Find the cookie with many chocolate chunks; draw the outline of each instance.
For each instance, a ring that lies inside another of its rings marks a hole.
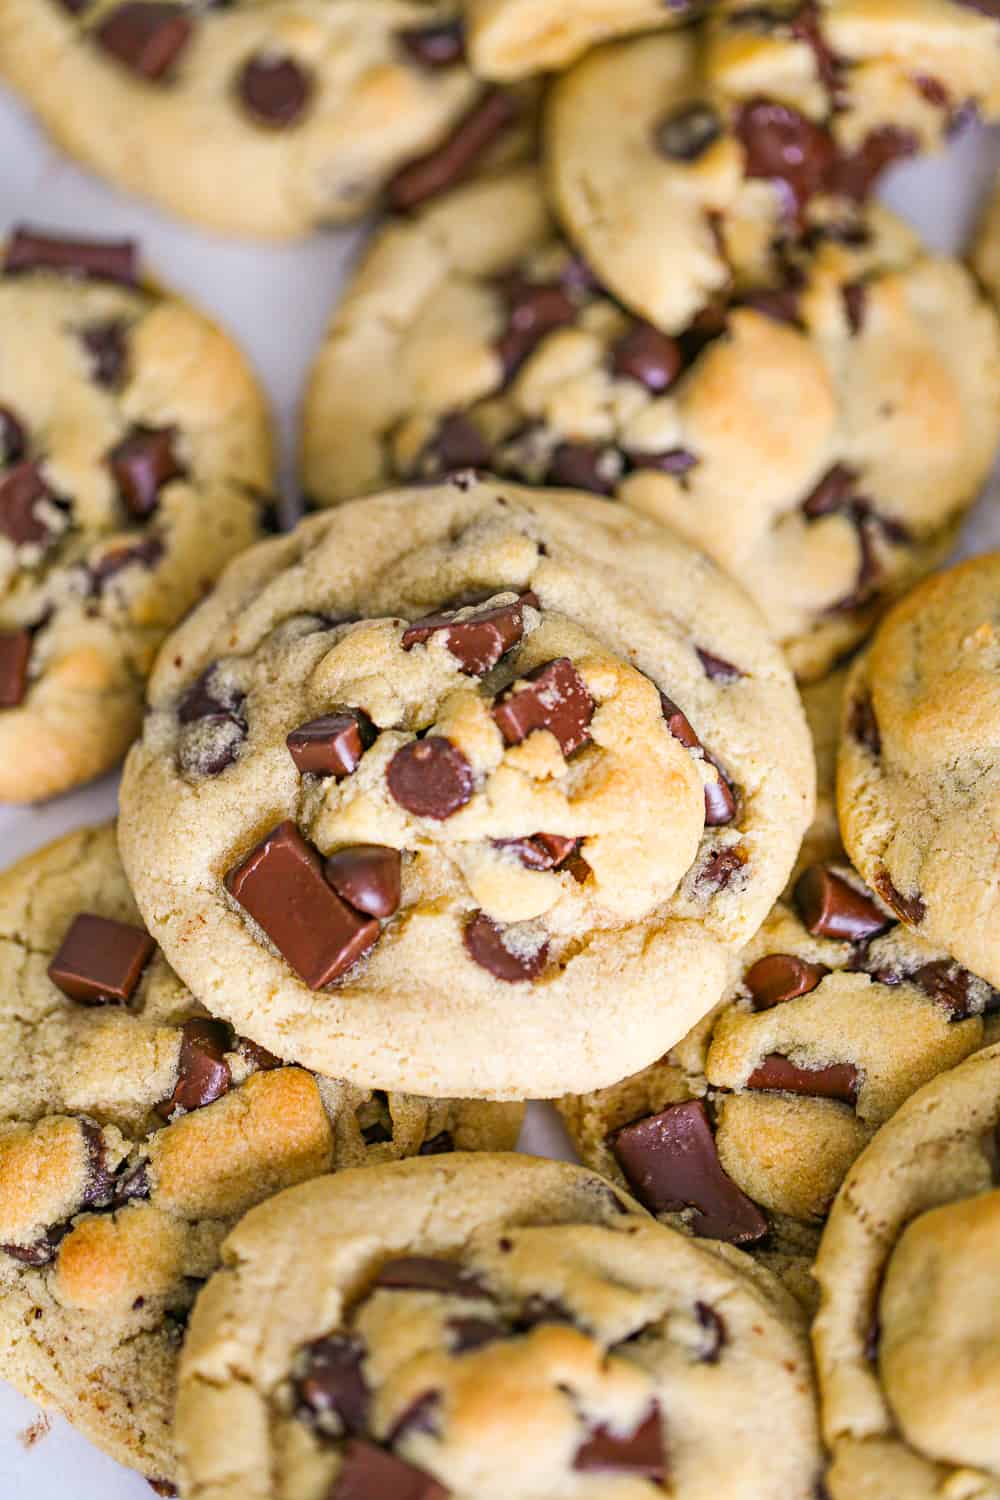
[[[118,860],[113,826],[71,834],[0,875],[0,1037],[5,1064],[0,1074],[0,1374],[42,1405],[60,1411],[112,1456],[157,1480],[173,1479],[171,1424],[177,1361],[184,1326],[197,1290],[217,1266],[221,1240],[244,1211],[283,1187],[322,1173],[425,1153],[514,1146],[522,1113],[519,1107],[379,1094],[283,1064],[266,1050],[207,1015],[170,969],[144,929]]]
[[[905,226],[883,209],[856,210],[818,230],[807,246],[774,248],[754,262],[716,306],[673,339],[625,310],[552,227],[536,174],[526,169],[455,192],[414,219],[391,222],[377,235],[334,314],[306,394],[303,441],[306,489],[315,504],[332,504],[400,479],[426,479],[469,466],[528,483],[586,489],[644,510],[706,550],[755,597],[801,678],[819,678],[863,639],[886,604],[942,558],[987,475],[1000,437],[1000,330],[994,313],[959,262],[929,255]]]
[[[527,490],[464,475],[450,484],[393,492],[330,510],[241,558],[161,654],[144,735],[129,759],[122,794],[122,851],[152,932],[183,976],[233,1026],[325,1073],[423,1092],[518,1098],[606,1084],[658,1056],[719,999],[731,954],[750,938],[786,880],[812,807],[812,753],[792,678],[750,604],[705,558],[644,518],[586,496]]]
[[[0,801],[33,801],[85,782],[116,764],[139,729],[146,677],[164,635],[213,582],[225,562],[264,533],[272,471],[271,439],[265,401],[245,360],[222,331],[194,309],[143,280],[137,247],[130,242],[72,241],[21,228],[0,249],[0,701]]]
[[[727,1494],[747,1500],[813,1500],[820,1467],[808,1349],[802,1317],[777,1282],[736,1250],[698,1244],[656,1224],[593,1172],[553,1161],[498,1155],[399,1164],[297,1187],[249,1215],[225,1243],[222,1268],[198,1299],[183,1356],[176,1426],[183,1490],[189,1500],[239,1500],[251,1490],[261,1500],[310,1495],[337,1500],[537,1500],[550,1496],[671,1495],[684,1500],[715,1493],[720,1473],[727,1475]]]

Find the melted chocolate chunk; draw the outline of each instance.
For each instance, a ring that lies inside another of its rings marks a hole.
[[[547,961],[549,945],[547,939],[533,946],[516,941],[511,947],[511,930],[502,928],[483,912],[479,910],[468,920],[463,931],[464,946],[471,959],[499,980],[510,983],[535,980],[543,971]]]
[[[108,15],[94,31],[97,44],[133,73],[152,83],[163,79],[187,46],[194,32],[194,22],[181,5],[164,0],[127,0]]]
[[[472,173],[486,151],[518,118],[519,107],[514,94],[495,87],[488,91],[458,125],[445,143],[408,164],[393,177],[387,187],[388,202],[393,209],[404,212],[412,210],[462,181]]]
[[[637,322],[614,346],[611,352],[611,368],[615,375],[633,379],[653,393],[662,393],[675,381],[683,366],[683,354],[677,342],[648,323]]]
[[[614,448],[605,445],[577,441],[560,443],[553,452],[546,476],[546,484],[611,497],[623,472],[622,460]]]
[[[772,954],[759,959],[745,974],[744,983],[750,992],[753,1002],[753,1009],[759,1013],[813,991],[830,971],[825,965],[811,963],[792,954]]]
[[[700,1362],[712,1364],[718,1363],[721,1353],[727,1341],[726,1324],[721,1315],[711,1306],[699,1300],[695,1305],[695,1311],[700,1325],[706,1334],[706,1344],[704,1352],[700,1356]]]
[[[481,1298],[488,1295],[482,1283],[475,1274],[457,1262],[431,1257],[409,1256],[389,1261],[384,1264],[375,1279],[371,1290],[421,1290],[467,1298]]]
[[[27,434],[24,424],[10,407],[0,405],[0,465],[18,463],[25,455],[28,443]]]
[[[366,749],[374,743],[378,732],[364,711],[353,707],[339,709],[301,725],[287,736],[286,743],[293,760],[300,773],[344,779],[356,770]]]
[[[87,1005],[127,1004],[156,948],[155,942],[143,928],[91,914],[79,914],[72,922],[47,970],[49,979],[72,1000]]]
[[[32,1268],[40,1268],[53,1263],[58,1253],[59,1245],[66,1232],[66,1226],[59,1225],[50,1229],[36,1241],[28,1245],[10,1244],[0,1244],[0,1250],[17,1261]]]
[[[448,20],[403,30],[399,34],[400,41],[411,57],[423,67],[433,69],[449,67],[461,61],[465,55],[465,34],[462,19]]]
[[[150,571],[156,566],[165,554],[164,542],[158,536],[149,536],[134,544],[113,547],[88,568],[92,593],[100,596],[109,581],[128,568],[138,565]]]
[[[86,239],[75,240],[39,233],[27,227],[18,227],[13,232],[7,245],[3,269],[7,275],[38,271],[47,271],[88,280],[108,281],[132,287],[137,286],[139,281],[138,245],[133,240],[113,241]]]
[[[802,1095],[836,1100],[853,1106],[857,1100],[859,1085],[858,1069],[851,1064],[839,1063],[817,1068],[799,1067],[780,1054],[774,1053],[767,1055],[747,1080],[747,1088],[756,1090],[790,1092]]]
[[[28,668],[33,643],[32,632],[26,628],[14,631],[0,632],[0,710],[18,707],[23,700],[27,690]]]
[[[576,1471],[624,1473],[647,1478],[660,1485],[666,1477],[666,1454],[662,1423],[658,1406],[654,1404],[652,1411],[631,1434],[621,1435],[606,1426],[595,1426],[577,1451],[573,1465]]]
[[[295,124],[305,111],[312,93],[313,85],[311,77],[293,57],[262,56],[250,57],[239,74],[236,85],[239,96],[247,111],[256,124],[270,129],[281,130]]]
[[[857,471],[846,465],[837,463],[825,473],[811,492],[802,502],[801,509],[811,520],[826,515],[851,505],[855,497],[858,477]]]
[[[527,675],[524,686],[511,688],[492,709],[493,717],[507,745],[517,745],[535,730],[548,730],[557,740],[564,756],[568,757],[590,741],[589,727],[595,711],[595,705],[583,680],[568,657],[561,657],[542,664]]]
[[[516,602],[479,611],[463,619],[456,619],[450,611],[433,614],[413,622],[403,633],[402,648],[408,651],[418,644],[425,644],[436,634],[443,634],[447,648],[460,664],[465,675],[482,676],[493,668],[505,653],[518,644],[523,636],[523,608],[527,602],[539,608],[537,597],[529,592],[521,596]]]
[[[357,1438],[351,1438],[344,1451],[343,1462],[328,1496],[328,1500],[438,1500],[449,1500],[448,1491],[432,1477],[393,1454]]]
[[[856,280],[842,285],[841,292],[848,327],[852,336],[856,336],[862,331],[865,319],[867,300],[867,288],[864,280]]]
[[[544,833],[538,833],[529,837],[498,840],[493,841],[495,847],[511,852],[526,868],[538,871],[546,871],[558,868],[568,860],[580,843],[577,839]]]
[[[440,1132],[424,1141],[417,1152],[421,1156],[430,1156],[450,1153],[455,1150],[454,1140],[450,1132],[446,1130]]]
[[[238,715],[245,701],[245,694],[234,685],[226,684],[216,674],[218,663],[213,661],[185,693],[178,704],[178,718],[180,723],[187,724],[204,720]]]
[[[736,113],[734,130],[745,151],[745,172],[748,177],[771,180],[782,191],[786,216],[797,218],[811,198],[824,189],[836,165],[836,147],[829,133],[797,110],[767,98],[757,98],[742,105]]]
[[[920,149],[919,137],[912,131],[893,125],[885,125],[870,132],[856,151],[840,157],[832,174],[829,186],[831,191],[859,202],[868,197],[884,171],[896,162],[917,154]]]
[[[911,981],[924,991],[930,998],[947,1007],[952,1021],[964,1020],[976,1012],[976,985],[973,976],[951,959],[942,959],[929,962],[916,970],[910,977]]]
[[[862,942],[886,930],[892,923],[870,897],[859,891],[845,880],[831,871],[819,865],[808,868],[799,878],[794,889],[795,904],[803,924],[811,934],[854,943]]]
[[[457,412],[446,415],[440,420],[435,434],[424,449],[418,466],[420,471],[433,477],[470,469],[478,470],[490,468],[492,453],[485,439],[473,422],[463,414]]]
[[[384,846],[365,844],[346,847],[329,856],[324,867],[326,879],[336,892],[356,910],[375,917],[388,918],[398,909],[401,895],[401,855],[398,849]]]
[[[902,921],[911,926],[918,926],[923,920],[926,914],[926,905],[919,893],[909,896],[899,891],[886,870],[882,869],[876,876],[874,884],[878,893]]]
[[[684,106],[659,120],[654,129],[654,142],[658,151],[669,160],[689,163],[697,160],[718,140],[722,132],[722,125],[716,110],[709,104],[696,102]]]
[[[195,1017],[185,1022],[181,1029],[181,1043],[178,1064],[178,1078],[172,1095],[157,1106],[157,1111],[164,1119],[170,1119],[176,1110],[192,1111],[208,1105],[227,1093],[231,1085],[231,1072],[224,1056],[229,1049],[229,1032],[224,1023],[207,1018]]]
[[[731,682],[745,677],[746,673],[730,662],[699,647],[694,647],[706,676],[713,681]]]
[[[296,1397],[307,1412],[317,1417],[334,1415],[342,1429],[352,1434],[359,1434],[365,1430],[370,1406],[370,1392],[362,1369],[366,1351],[361,1341],[347,1335],[335,1334],[314,1342],[303,1349],[301,1357],[301,1372],[295,1382]]]
[[[113,1190],[113,1203],[115,1207],[123,1206],[129,1202],[146,1200],[150,1195],[151,1188],[148,1173],[148,1161],[144,1159],[129,1167],[125,1171],[115,1182]]]
[[[49,537],[49,527],[37,511],[41,503],[52,498],[52,493],[42,475],[39,460],[27,460],[20,463],[0,479],[0,533],[8,538],[15,546],[42,543]]]
[[[848,723],[849,731],[854,739],[877,758],[881,753],[881,736],[871,696],[866,693],[852,702]]]
[[[121,384],[127,361],[127,326],[121,319],[112,319],[105,322],[93,324],[80,330],[79,336],[89,362],[91,376],[98,385],[112,390]]]
[[[388,788],[395,801],[413,815],[442,821],[457,813],[471,798],[475,789],[472,769],[462,751],[444,736],[429,736],[406,744],[392,757],[386,772]]]
[[[678,477],[682,477],[698,465],[699,460],[694,453],[682,447],[677,447],[657,453],[630,450],[628,454],[629,461],[634,469],[650,469]]]
[[[508,304],[507,328],[495,346],[502,366],[505,381],[509,381],[528,357],[551,331],[575,322],[578,306],[561,284],[531,282],[514,276],[506,282],[504,289]]]
[[[156,429],[135,424],[121,441],[110,450],[107,460],[122,499],[132,515],[141,520],[149,517],[158,507],[161,488],[172,480],[183,475],[185,471],[174,450],[175,428]]]

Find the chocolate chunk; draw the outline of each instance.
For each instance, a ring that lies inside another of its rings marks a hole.
[[[506,1331],[502,1325],[482,1318],[468,1317],[450,1319],[446,1325],[452,1352],[458,1354],[474,1351],[507,1337]]]
[[[181,5],[162,0],[126,0],[101,22],[94,32],[97,44],[133,73],[150,82],[160,81],[177,60],[190,41],[194,31],[194,22]]]
[[[80,1128],[88,1159],[87,1179],[80,1201],[83,1208],[108,1206],[111,1202],[116,1182],[107,1165],[107,1155],[103,1135],[99,1126],[87,1120],[80,1120]]]
[[[399,33],[400,42],[413,59],[424,67],[432,69],[449,67],[461,61],[465,55],[465,34],[462,19],[454,19],[406,29]]]
[[[394,1446],[404,1437],[414,1432],[434,1434],[439,1434],[439,1411],[441,1399],[441,1392],[433,1389],[423,1393],[410,1403],[396,1419],[386,1434],[385,1441],[390,1446]]]
[[[30,630],[23,629],[15,631],[0,632],[0,709],[16,708],[23,701],[27,688],[27,675],[32,646],[32,634]]]
[[[419,466],[422,472],[437,476],[468,469],[489,469],[492,458],[492,453],[485,439],[473,422],[463,414],[456,411],[441,418],[435,434],[423,450]]]
[[[165,1500],[175,1500],[179,1493],[175,1485],[171,1482],[163,1479],[153,1478],[148,1478],[147,1483],[154,1492]]]
[[[774,321],[796,326],[800,321],[801,312],[800,305],[801,289],[793,285],[779,288],[764,288],[744,295],[739,298],[738,305],[751,310]]]
[[[568,858],[562,868],[579,884],[585,884],[591,873],[591,868],[577,849]]]
[[[0,405],[0,464],[4,465],[17,463],[23,458],[27,450],[27,433],[22,422],[10,407]]]
[[[745,677],[746,673],[730,662],[699,647],[694,647],[706,676],[713,681],[731,682]]]
[[[816,865],[805,870],[796,883],[794,894],[795,905],[803,923],[811,934],[855,943],[863,941],[885,931],[892,923],[870,897],[859,891],[845,880],[824,867]]]
[[[300,1403],[311,1414],[322,1418],[334,1413],[344,1431],[355,1434],[365,1431],[370,1403],[370,1393],[363,1371],[363,1363],[366,1351],[362,1341],[345,1334],[334,1334],[307,1345],[300,1355],[300,1372],[295,1381],[295,1392]]]
[[[388,918],[398,909],[401,893],[401,856],[398,849],[384,846],[365,844],[346,847],[329,856],[324,867],[326,879],[336,892],[356,910],[375,917]]]
[[[169,482],[185,472],[174,450],[175,428],[157,429],[135,424],[123,439],[110,450],[107,460],[121,496],[130,513],[140,520],[149,517],[158,507],[160,490]]]
[[[72,1000],[87,1005],[127,1004],[156,948],[155,942],[143,928],[87,913],[75,917],[47,970],[49,979]]]
[[[444,736],[429,736],[406,744],[393,757],[386,772],[389,791],[398,804],[415,816],[442,821],[457,813],[472,797],[474,788],[473,771],[462,751]]]
[[[574,1470],[588,1472],[611,1472],[632,1474],[661,1484],[666,1476],[666,1455],[661,1418],[658,1405],[654,1404],[652,1411],[630,1435],[618,1435],[605,1425],[595,1427],[577,1451],[573,1465]]]
[[[242,102],[255,123],[273,129],[283,129],[295,123],[306,109],[313,87],[311,77],[294,58],[269,55],[250,57],[238,75],[236,87]]]
[[[387,198],[392,209],[405,212],[413,209],[462,181],[471,174],[486,151],[517,119],[519,108],[514,95],[501,88],[488,90],[457,126],[444,144],[409,163],[392,178],[387,188]]]
[[[537,1294],[532,1294],[523,1301],[519,1310],[516,1322],[517,1331],[524,1332],[544,1324],[574,1324],[574,1318],[569,1309],[558,1299]],[[504,1250],[504,1242],[499,1247]]]
[[[704,789],[706,827],[725,826],[734,820],[738,812],[738,802],[732,786],[716,760],[705,749],[683,711],[661,691],[660,695],[661,709],[671,735],[688,749],[700,750],[706,761],[713,766],[718,775],[718,780],[706,783]]]
[[[233,1049],[248,1063],[258,1071],[272,1071],[284,1066],[284,1061],[258,1043],[249,1038],[242,1036],[237,1036],[234,1041]]]
[[[446,1130],[440,1132],[424,1141],[417,1152],[421,1156],[430,1156],[450,1153],[455,1150],[454,1140],[450,1132]]]
[[[926,905],[919,893],[912,896],[908,896],[899,891],[892,881],[887,870],[883,869],[876,876],[874,883],[877,892],[902,921],[911,926],[917,926],[922,922],[926,914]]]
[[[965,1020],[976,1011],[976,987],[974,977],[951,959],[942,959],[925,963],[910,976],[911,981],[927,993],[931,998],[947,1007],[953,1021]]]
[[[711,854],[697,874],[697,881],[699,885],[714,893],[728,888],[734,878],[744,866],[745,858],[738,849],[728,847],[717,850]]]
[[[228,1029],[224,1023],[207,1018],[195,1017],[182,1024],[177,1081],[172,1095],[157,1105],[157,1113],[169,1120],[176,1110],[192,1111],[210,1104],[227,1093],[231,1084],[231,1072],[224,1055],[230,1050]]]
[[[502,365],[505,381],[510,380],[527,358],[538,346],[547,334],[557,328],[572,324],[577,316],[578,306],[561,284],[530,282],[516,276],[507,281],[505,289],[508,305],[508,326],[495,345]]]
[[[660,690],[661,711],[671,735],[688,749],[702,749],[701,742],[683,711]]]
[[[559,868],[570,856],[578,846],[579,840],[558,835],[538,833],[529,837],[498,840],[493,841],[494,847],[509,851],[527,868],[538,871],[546,871]]]
[[[549,945],[546,938],[533,947],[515,939],[512,946],[511,928],[502,928],[480,910],[468,920],[463,931],[463,941],[467,952],[475,963],[503,982],[513,983],[534,980],[542,973],[546,965]]]
[[[689,163],[698,159],[720,138],[722,127],[717,111],[709,104],[696,102],[685,106],[660,119],[654,127],[654,142],[657,149],[663,156],[671,160]]]
[[[91,375],[97,384],[110,389],[120,385],[125,369],[127,357],[127,326],[121,319],[112,319],[105,322],[91,325],[80,330],[80,339],[90,364]]]
[[[57,1226],[45,1233],[36,1241],[29,1245],[7,1244],[0,1245],[0,1250],[19,1262],[33,1268],[40,1268],[50,1264],[55,1260],[60,1243],[66,1232],[66,1226]]]
[[[659,452],[642,452],[629,449],[628,458],[634,469],[650,469],[678,477],[682,477],[698,465],[699,460],[695,454],[681,446]]]
[[[854,700],[850,709],[848,724],[849,730],[853,738],[874,756],[878,757],[881,753],[881,736],[871,696],[867,693]]]
[[[859,202],[869,196],[884,171],[894,163],[917,154],[920,149],[920,141],[915,132],[898,126],[886,125],[869,132],[856,152],[841,156],[832,174],[828,190]]]
[[[544,729],[552,733],[557,740],[564,756],[568,757],[590,741],[589,727],[595,711],[595,705],[583,680],[568,657],[561,657],[540,665],[527,675],[525,686],[512,688],[492,709],[493,717],[507,745],[519,744],[533,731]]]
[[[456,619],[452,613],[442,612],[418,619],[405,629],[402,639],[402,649],[409,651],[416,645],[426,643],[434,634],[443,633],[448,650],[457,659],[466,675],[481,676],[492,669],[504,654],[518,644],[523,636],[523,604],[530,601],[537,608],[538,602],[534,595],[525,595],[515,602],[480,611],[463,619]]]
[[[712,1364],[718,1363],[721,1353],[727,1341],[726,1325],[721,1315],[711,1306],[699,1300],[695,1305],[695,1312],[700,1325],[707,1335],[705,1350],[700,1356],[700,1362]]]
[[[178,720],[183,724],[198,722],[208,718],[233,717],[239,713],[245,701],[245,694],[236,685],[226,684],[217,674],[218,662],[212,662],[185,693],[178,704]]]
[[[840,288],[848,327],[851,335],[856,336],[861,332],[864,323],[867,299],[867,289],[864,280],[856,280],[845,284]]]
[[[620,1129],[611,1140],[614,1156],[639,1200],[654,1213],[695,1210],[690,1224],[696,1234],[736,1244],[755,1243],[769,1231],[766,1217],[722,1169],[704,1102],[691,1100],[669,1106],[660,1113]]]
[[[139,261],[137,243],[131,240],[111,241],[92,239],[71,239],[39,233],[27,227],[16,228],[7,244],[3,270],[8,275],[37,271],[48,271],[89,280],[108,281],[132,287],[139,284]]]
[[[16,546],[44,542],[49,534],[49,527],[36,511],[40,503],[51,498],[51,492],[41,472],[41,464],[36,460],[28,460],[20,463],[0,479],[0,532]]]
[[[106,584],[114,577],[129,567],[140,566],[151,571],[165,555],[165,545],[158,536],[149,536],[134,544],[113,547],[88,568],[92,594],[101,595]]]
[[[683,366],[683,354],[677,342],[648,323],[637,322],[614,346],[611,352],[611,367],[614,374],[635,380],[651,392],[662,393],[675,381]]]
[[[745,150],[745,170],[747,177],[771,180],[781,191],[787,216],[796,219],[810,199],[825,188],[836,164],[836,147],[829,132],[792,107],[764,98],[756,98],[741,105],[734,119],[734,130]]]
[[[849,505],[855,497],[858,478],[857,471],[846,465],[838,463],[834,465],[825,473],[802,503],[800,508],[811,520],[829,514]]]
[[[378,733],[365,711],[352,707],[346,707],[302,724],[288,735],[286,743],[293,760],[300,773],[344,779],[356,770],[366,749],[370,747]]]
[[[131,1202],[149,1199],[151,1188],[148,1172],[148,1161],[144,1159],[131,1166],[116,1180],[113,1190],[113,1203],[116,1208]]]
[[[327,1500],[438,1500],[448,1500],[448,1491],[432,1477],[393,1454],[357,1438],[349,1440],[344,1451],[342,1463]]]
[[[837,1100],[853,1106],[857,1100],[859,1085],[858,1069],[853,1064],[839,1063],[817,1068],[799,1067],[780,1054],[772,1053],[767,1055],[747,1079],[747,1089],[789,1092],[814,1097]]]
[[[615,493],[616,484],[623,474],[622,460],[614,448],[602,444],[577,441],[561,443],[554,449],[546,476],[546,485],[580,490],[609,497]]]
[[[356,912],[326,883],[320,854],[305,841],[294,822],[286,820],[275,827],[224,879],[228,891],[261,927],[296,974],[313,990],[324,988],[349,969],[373,947],[380,934],[379,923]]]
[[[427,1291],[467,1298],[480,1298],[488,1295],[482,1283],[475,1274],[458,1263],[440,1258],[409,1256],[388,1261],[382,1266],[371,1289]]]
[[[823,964],[815,964],[790,954],[772,954],[757,960],[745,974],[744,982],[752,997],[754,1010],[760,1012],[812,992],[830,971]]]

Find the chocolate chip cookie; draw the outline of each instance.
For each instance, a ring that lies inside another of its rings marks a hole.
[[[384,193],[399,207],[410,207],[476,168],[491,152],[508,150],[530,115],[530,95],[482,85],[466,66],[462,16],[450,0],[235,0],[205,5],[193,0],[0,0],[0,74],[22,94],[60,145],[116,183],[186,218],[227,233],[288,237],[361,216]]]
[[[786,880],[812,809],[812,755],[791,677],[751,606],[708,560],[642,517],[582,495],[535,492],[463,475],[448,484],[372,497],[326,513],[241,558],[161,653],[143,737],[128,760],[122,794],[122,851],[150,930],[207,1007],[282,1055],[365,1084],[480,1097],[548,1096],[609,1082],[647,1063],[680,1037],[722,994],[730,954],[750,939]]]
[[[21,228],[0,251],[0,801],[32,801],[85,782],[115,765],[139,729],[146,676],[164,635],[211,584],[226,561],[261,536],[270,519],[271,445],[266,404],[244,359],[222,331],[185,303],[143,280],[136,246],[130,242],[70,241]]]
[[[225,1243],[224,1265],[198,1301],[182,1360],[177,1443],[187,1500],[328,1496],[330,1500],[534,1500],[553,1496],[709,1496],[725,1473],[728,1495],[765,1500],[813,1500],[820,1464],[808,1348],[797,1312],[778,1284],[736,1251],[699,1245],[654,1223],[592,1172],[524,1156],[458,1156],[345,1174],[291,1190],[249,1215]]]
[[[889,1495],[924,1500],[949,1494],[992,1498],[1000,1493],[1000,1440],[996,1420],[1000,1391],[1000,1315],[996,1291],[996,1269],[1000,1252],[1000,1194],[997,1169],[1000,1114],[1000,1047],[991,1047],[923,1087],[880,1132],[849,1173],[831,1214],[815,1269],[823,1297],[814,1330],[824,1429],[833,1460],[826,1482],[832,1500],[859,1500]]]
[[[845,693],[838,771],[838,808],[845,844],[855,865],[903,923],[996,985],[1000,983],[994,843],[995,809],[1000,762],[995,749],[1000,713],[1000,553],[980,555],[925,581],[894,608],[852,670]]]
[[[584,1161],[629,1188],[648,1208],[673,1226],[749,1248],[807,1296],[806,1274],[822,1222],[846,1171],[880,1125],[922,1084],[967,1057],[1000,1030],[1000,993],[941,953],[916,940],[848,866],[813,866],[800,875],[791,903],[779,902],[742,957],[740,978],[719,1008],[673,1051],[644,1072],[596,1094],[561,1100],[560,1110]]]
[[[414,219],[392,223],[375,239],[337,311],[309,382],[304,421],[304,483],[315,504],[333,503],[402,478],[428,478],[471,465],[530,483],[586,489],[648,512],[706,551],[752,593],[801,678],[819,678],[864,637],[887,602],[943,557],[989,471],[1000,434],[1000,331],[993,311],[958,262],[928,255],[900,221],[876,208],[816,231],[808,247],[777,249],[751,278],[673,339],[624,309],[553,228],[534,172],[524,170],[451,194]]]
[[[660,32],[596,49],[556,82],[549,100],[546,131],[552,189],[567,231],[602,281],[636,313],[668,333],[677,333],[734,278],[744,279],[777,242],[793,241],[864,202],[891,163],[941,143],[971,108],[994,118],[1000,109],[999,20],[990,6],[955,0],[901,0],[889,7],[858,0],[762,5],[720,3],[702,26],[681,34]]]
[[[318,1174],[410,1155],[514,1147],[521,1107],[378,1094],[292,1067],[208,1015],[170,969],[143,927],[118,859],[113,826],[73,833],[0,875],[0,1033],[5,1061],[0,1078],[0,1374],[43,1405],[58,1409],[114,1457],[158,1480],[174,1474],[170,1426],[178,1350],[196,1290],[217,1266],[220,1241],[244,1211],[278,1190]]]

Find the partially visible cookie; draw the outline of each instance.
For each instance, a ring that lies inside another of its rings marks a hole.
[[[146,677],[163,636],[212,584],[225,562],[261,536],[269,522],[272,457],[267,408],[249,366],[227,336],[202,314],[142,278],[137,248],[131,242],[69,241],[22,228],[0,247],[0,727],[0,801],[31,801],[61,792],[106,771],[118,761],[139,729]]]
[[[913,930],[995,984],[1000,984],[1000,891],[997,884],[995,843],[1000,789],[1000,553],[977,556],[925,581],[891,611],[851,673],[845,693],[838,771],[838,808],[845,847],[867,881]]]
[[[508,1500],[672,1495],[684,1500],[717,1494],[720,1473],[733,1500],[813,1500],[820,1467],[808,1349],[800,1316],[778,1284],[737,1252],[697,1244],[652,1222],[593,1173],[561,1163],[514,1156],[455,1157],[345,1174],[295,1188],[248,1216],[226,1242],[223,1267],[199,1298],[184,1351],[177,1419],[181,1472],[187,1500],[277,1500],[281,1497]]]
[[[686,1032],[721,995],[731,954],[751,937],[786,881],[812,810],[814,765],[792,678],[749,601],[702,555],[643,517],[584,495],[530,490],[465,474],[446,484],[387,493],[331,510],[241,558],[160,655],[143,736],[129,757],[122,792],[122,852],[151,932],[206,1005],[269,1047],[334,1076],[421,1093],[523,1098],[606,1084],[646,1064]]]
[[[1000,437],[1000,336],[996,316],[959,262],[929,255],[900,221],[878,208],[817,226],[807,247],[773,246],[746,280],[672,339],[626,311],[552,226],[535,172],[524,170],[448,195],[415,219],[390,222],[371,245],[335,314],[308,387],[304,418],[304,479],[314,504],[334,503],[400,479],[431,478],[472,465],[528,483],[587,489],[644,510],[708,552],[754,596],[801,678],[819,678],[864,638],[885,605],[944,556],[987,475]],[[670,262],[666,245],[656,251],[657,264]]]
[[[514,1147],[522,1111],[517,1107],[379,1094],[290,1067],[208,1015],[168,967],[142,926],[118,858],[112,825],[71,834],[0,875],[0,1373],[24,1393],[66,1415],[103,1449],[154,1479],[173,1477],[171,1422],[177,1359],[186,1319],[198,1288],[217,1266],[220,1242],[244,1211],[280,1189],[318,1174],[417,1154]]]
[[[576,0],[569,6],[562,0],[464,0],[470,58],[475,71],[484,78],[507,80],[565,68],[589,48],[611,38],[670,25],[683,25],[704,12],[708,0]]]
[[[958,1494],[992,1500],[1000,1493],[1000,1436],[995,1419],[1000,1401],[1000,1302],[997,1295],[997,1266],[1000,1261],[1000,1193],[997,1168],[1000,1119],[1000,1047],[992,1047],[926,1085],[882,1130],[851,1170],[831,1213],[816,1265],[822,1300],[814,1331],[824,1430],[833,1461],[825,1482],[833,1500],[879,1500],[887,1495],[915,1500]]]

